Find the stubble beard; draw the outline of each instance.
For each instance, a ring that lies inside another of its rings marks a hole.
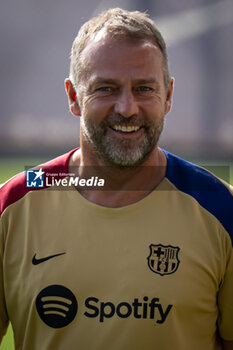
[[[134,140],[110,136],[107,128],[111,125],[118,124],[137,125],[137,118],[133,117],[125,119],[123,116],[111,116],[99,124],[97,124],[93,119],[81,117],[81,127],[85,139],[90,145],[99,158],[105,161],[105,163],[119,167],[133,167],[138,166],[145,162],[157,145],[164,126],[164,114],[158,120],[156,124],[151,122],[143,122],[144,133],[145,135],[142,141],[132,139]]]

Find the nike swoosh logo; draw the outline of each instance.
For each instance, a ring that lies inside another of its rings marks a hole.
[[[39,259],[36,258],[36,254],[34,255],[32,259],[32,263],[33,265],[37,265],[44,262],[48,260],[67,253],[64,252],[62,253],[61,253],[49,256]]]

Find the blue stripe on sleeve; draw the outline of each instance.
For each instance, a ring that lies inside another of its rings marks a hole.
[[[164,150],[163,150],[167,158],[167,169],[166,176],[170,182],[171,182],[181,191],[191,196],[197,200],[199,204],[203,207],[218,219],[229,234],[233,243],[233,197],[225,185],[209,172]]]

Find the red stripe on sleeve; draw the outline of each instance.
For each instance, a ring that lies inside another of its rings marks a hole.
[[[15,176],[3,185],[0,190],[0,216],[6,208],[10,205],[21,199],[23,197],[29,192],[33,190],[33,191],[42,189],[44,188],[26,188],[26,173],[24,172]],[[45,171],[50,172],[57,171],[65,173],[68,173],[68,166],[71,155],[77,150],[75,149],[71,151],[54,159],[43,164],[34,169],[41,168]]]

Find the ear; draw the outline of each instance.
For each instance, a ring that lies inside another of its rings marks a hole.
[[[172,99],[174,88],[175,79],[173,78],[171,78],[171,79],[168,86],[166,94],[165,111],[165,115],[171,110],[172,104]]]
[[[65,79],[65,87],[68,98],[69,108],[71,113],[75,116],[81,116],[81,111],[77,98],[76,91],[70,79],[66,78],[68,79]]]

